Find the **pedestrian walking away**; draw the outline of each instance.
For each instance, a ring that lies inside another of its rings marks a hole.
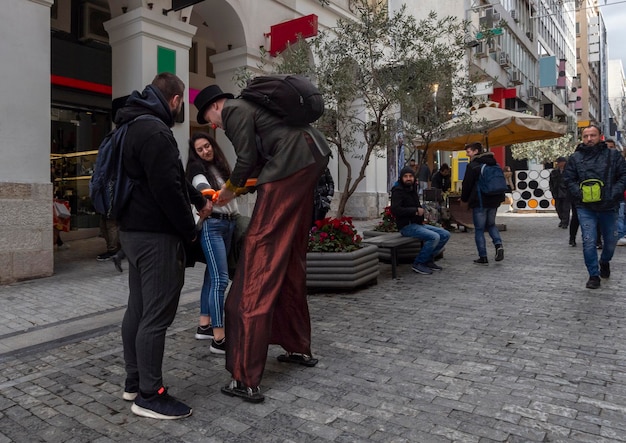
[[[445,229],[424,223],[424,209],[420,204],[414,170],[408,165],[401,170],[397,184],[391,190],[391,211],[395,217],[398,229],[402,236],[418,238],[424,242],[412,265],[412,270],[417,273],[428,275],[436,271],[441,271],[442,267],[436,264],[434,258],[442,252],[450,237],[450,233]]]
[[[486,195],[481,192],[479,184],[484,166],[498,166],[494,156],[492,152],[483,152],[482,144],[477,142],[466,146],[466,153],[470,161],[466,170],[462,185],[461,201],[467,204],[472,210],[476,245],[479,257],[474,263],[480,265],[489,265],[484,234],[486,230],[492,240],[495,248],[495,261],[502,261],[504,257],[504,249],[502,240],[495,221],[497,209],[505,199],[505,191],[491,195]]]
[[[258,173],[256,189],[257,197],[232,285],[225,303],[226,367],[232,377],[231,382],[222,388],[223,394],[239,397],[246,401],[256,403],[264,400],[260,385],[266,362],[269,344],[279,344],[287,353],[278,357],[279,361],[312,366],[318,362],[311,354],[311,328],[306,289],[306,255],[308,236],[312,218],[314,188],[328,161],[330,150],[322,134],[309,125],[289,126],[276,114],[255,103],[242,99],[233,99],[232,94],[224,93],[216,84],[203,89],[194,102],[199,111],[197,120],[223,129],[235,148],[237,159],[229,180],[222,186],[217,205],[225,205],[245,190],[245,181]]]
[[[549,181],[549,187],[555,202],[555,207],[560,221],[558,227],[560,228],[567,229],[569,225],[571,204],[567,187],[563,178],[563,173],[567,160],[565,157],[559,157],[556,161],[556,167],[550,172]]]
[[[601,278],[606,279],[610,278],[610,262],[614,254],[618,238],[617,224],[620,202],[623,201],[626,184],[626,163],[620,152],[609,148],[605,142],[601,140],[602,132],[599,126],[591,125],[582,130],[582,141],[570,157],[565,167],[564,176],[565,181],[575,204],[582,233],[584,262],[589,276],[586,287],[594,290],[601,286]],[[598,229],[601,233],[603,244],[599,260],[597,251]]]
[[[141,93],[134,91],[127,100],[125,107],[117,111],[117,125],[129,122],[141,115],[152,115],[158,118],[139,119],[130,125],[122,148],[124,171],[134,182],[129,203],[121,210],[117,220],[120,230],[120,240],[129,266],[129,291],[128,304],[122,323],[122,336],[126,375],[123,399],[133,401],[131,411],[139,416],[158,419],[175,419],[190,416],[193,410],[184,403],[169,395],[163,381],[162,366],[166,331],[174,319],[183,285],[186,260],[186,246],[197,240],[196,225],[192,214],[191,203],[204,217],[211,211],[211,204],[186,179],[177,144],[171,129],[182,106],[184,98],[184,83],[171,73],[161,73]]]

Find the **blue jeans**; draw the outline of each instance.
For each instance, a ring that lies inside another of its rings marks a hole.
[[[208,217],[203,223],[201,233],[201,246],[205,256],[207,265],[205,270],[203,287],[201,291],[200,308],[200,314],[204,316],[210,315],[212,327],[219,328],[224,328],[224,295],[228,282],[228,263],[227,258],[236,225],[235,221],[217,219]]]
[[[419,263],[425,264],[433,260],[433,258],[441,252],[450,238],[450,233],[445,229],[425,224],[418,224],[412,223],[400,229],[401,236],[417,238],[424,242],[419,254],[417,256],[414,261],[414,265],[421,264]]]
[[[609,262],[613,257],[616,245],[618,239],[617,226],[618,211],[595,211],[579,207],[577,212],[582,234],[584,261],[590,276],[599,276],[599,270],[598,255],[596,247],[597,235],[597,228],[599,227],[604,243],[600,258],[601,262]]]
[[[625,208],[626,202],[622,201],[620,204],[619,208],[617,225],[618,235],[618,239],[623,237],[626,235],[624,219],[625,213]]]
[[[478,251],[479,257],[487,257],[486,244],[484,234],[486,230],[493,241],[494,246],[501,245],[502,241],[498,230],[495,223],[497,208],[481,208],[477,207],[473,209],[473,220],[475,231],[475,241]]]

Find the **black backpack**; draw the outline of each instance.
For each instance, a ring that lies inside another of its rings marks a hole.
[[[315,85],[303,75],[272,75],[270,76],[260,76],[252,79],[242,91],[240,97],[264,107],[281,118],[287,124],[291,126],[305,126],[319,119],[324,114],[324,104],[322,95]]]
[[[91,202],[97,212],[111,219],[115,219],[127,204],[130,198],[134,184],[133,180],[125,174],[122,164],[122,151],[127,130],[130,125],[138,120],[149,119],[162,121],[153,115],[145,114],[138,117],[117,127],[106,135],[99,147],[93,174],[90,180],[89,187]]]

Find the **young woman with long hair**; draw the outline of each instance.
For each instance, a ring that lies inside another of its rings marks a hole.
[[[195,337],[197,339],[211,339],[210,352],[218,354],[225,354],[224,311],[224,303],[225,293],[228,283],[228,266],[227,257],[230,249],[238,215],[237,202],[234,200],[223,206],[214,206],[211,215],[203,221],[200,236],[201,247],[205,256],[207,265],[201,292],[199,325]],[[198,190],[220,190],[222,186],[230,177],[231,169],[225,156],[214,138],[205,132],[197,132],[192,135],[189,141],[189,156],[186,173],[187,177]]]

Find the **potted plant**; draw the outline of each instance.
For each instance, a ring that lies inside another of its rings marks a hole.
[[[381,212],[382,219],[374,229],[374,231],[383,232],[398,232],[395,217],[391,211],[391,207],[387,205],[384,209],[382,213]]]
[[[316,221],[309,234],[307,261],[307,287],[353,288],[376,280],[379,274],[378,261],[378,248],[374,245],[361,245],[361,238],[353,224],[351,217],[342,217],[338,218],[326,218]]]

